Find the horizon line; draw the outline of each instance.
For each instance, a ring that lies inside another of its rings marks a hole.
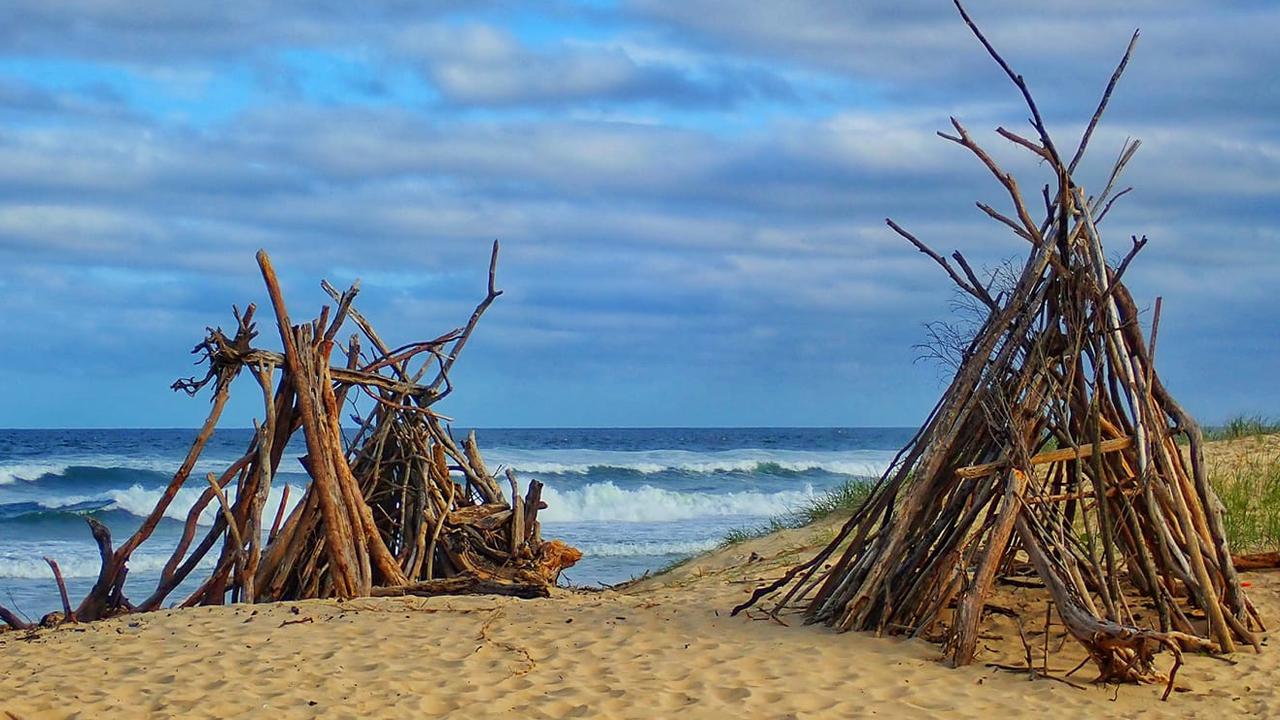
[[[915,429],[918,425],[779,425],[775,426],[753,425],[665,425],[643,426],[573,425],[558,426],[548,425],[509,426],[475,426],[459,425],[453,426],[469,430],[642,430],[793,430],[816,429],[884,429],[888,430]],[[0,427],[0,432],[23,431],[81,431],[104,430],[198,430],[199,426],[67,426],[63,427]],[[245,427],[221,427],[214,430],[254,430],[250,425]],[[356,430],[358,426],[343,426],[344,430]]]

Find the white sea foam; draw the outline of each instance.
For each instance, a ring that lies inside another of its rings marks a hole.
[[[85,545],[65,543],[54,546],[50,543],[45,543],[39,548],[17,548],[0,550],[0,578],[53,579],[51,569],[42,559],[42,554],[56,558],[64,578],[96,578],[100,569],[100,557],[95,546],[90,543]],[[161,570],[169,557],[168,553],[162,554],[135,553],[130,559],[128,564],[131,573],[155,573]],[[208,569],[216,564],[219,552],[215,549],[198,564],[199,568]]]
[[[21,481],[33,481],[45,475],[62,475],[71,465],[55,462],[42,462],[38,463],[17,463],[0,465],[0,485],[6,485]]]
[[[125,455],[77,455],[42,459],[38,462],[0,464],[0,485],[8,485],[17,482],[34,482],[46,476],[63,476],[73,467],[95,468],[103,470],[128,470],[151,471],[169,474],[176,472],[182,463],[182,458],[160,457],[145,457]],[[195,467],[191,476],[200,477],[206,472],[219,473],[237,459],[233,458],[203,457]]]
[[[750,516],[769,516],[778,514],[813,499],[816,494],[812,486],[806,484],[803,489],[766,493],[746,491],[721,493],[679,492],[646,485],[633,488],[621,488],[611,482],[589,484],[574,490],[557,490],[549,486],[542,493],[549,507],[539,515],[539,519],[547,523],[566,522],[664,522],[711,517]]]
[[[819,470],[840,474],[862,476],[879,476],[890,463],[895,452],[876,450],[825,451],[742,449],[719,451],[650,450],[642,451],[614,451],[575,449],[548,449],[528,450],[498,448],[484,453],[490,465],[507,465],[519,472],[534,474],[586,474],[594,468],[612,468],[646,474],[674,471],[701,473],[730,472],[756,472],[767,466],[775,466],[783,471],[796,472]]]
[[[877,450],[813,451],[771,449],[741,449],[718,451],[651,450],[641,451],[619,451],[576,449],[530,449],[496,448],[484,453],[491,466],[504,465],[526,474],[586,474],[595,469],[612,469],[647,474],[675,471],[698,473],[736,472],[757,472],[768,465],[787,472],[818,470],[839,474],[862,476],[880,476],[891,460],[894,452]],[[153,471],[167,474],[175,472],[181,464],[181,457],[147,457],[103,454],[46,458],[37,462],[0,464],[0,485],[35,481],[45,476],[62,476],[73,467]],[[206,472],[220,472],[235,459],[205,457],[197,465],[191,476],[200,478]],[[298,467],[287,459],[280,469],[290,471]]]
[[[142,518],[150,514],[164,492],[164,488],[146,488],[136,484],[128,488],[113,489],[93,494],[52,496],[40,499],[37,504],[50,510],[92,502],[107,502],[102,510],[121,510]],[[185,522],[188,512],[204,491],[204,487],[193,485],[181,489],[166,509],[164,517]],[[264,518],[274,517],[283,494],[282,486],[273,486],[263,511]],[[197,524],[212,525],[221,509],[215,498],[205,507]],[[290,511],[303,496],[304,488],[291,485],[286,512]],[[228,491],[228,501],[235,502],[234,485]]]
[[[713,549],[719,545],[720,540],[714,538],[699,540],[643,542],[594,542],[580,543],[576,546],[588,557],[622,557],[653,556],[700,553]]]
[[[0,544],[0,578],[51,578],[51,571],[41,557],[47,555],[56,558],[66,578],[95,578],[100,568],[100,560],[96,546],[92,542],[44,541],[28,540]],[[41,506],[53,509],[90,501],[106,501],[110,503],[103,509],[120,509],[142,518],[153,509],[163,491],[159,489],[146,489],[136,485],[126,489],[112,490],[98,495],[68,496],[46,499],[39,502]],[[129,562],[130,571],[134,573],[159,572],[168,558],[168,553],[160,554],[153,549],[133,554]],[[182,489],[166,511],[165,517],[185,522],[187,512],[203,490],[192,487]],[[263,512],[264,522],[268,522],[275,514],[283,496],[282,486],[272,488]],[[219,510],[219,504],[214,499],[197,520],[200,525],[212,525]],[[286,512],[291,511],[303,496],[303,489],[291,485]],[[217,552],[212,552],[198,566],[207,569],[216,561]],[[234,501],[233,487],[228,500]]]

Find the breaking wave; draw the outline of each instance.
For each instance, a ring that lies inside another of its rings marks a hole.
[[[55,550],[45,552],[56,558],[63,576],[69,579],[96,578],[100,570],[101,560],[95,548],[91,545],[85,548]],[[0,551],[0,578],[52,579],[51,570],[38,553],[22,557],[10,552]],[[128,563],[132,575],[159,573],[170,555],[138,553],[131,557]],[[220,552],[216,549],[206,555],[198,565],[198,569],[210,569],[216,564]]]
[[[181,466],[182,458],[120,456],[86,456],[63,458],[26,463],[12,463],[0,464],[0,486],[47,481],[88,480],[97,479],[105,481],[127,474],[145,473],[157,479],[166,480]],[[206,472],[222,473],[236,458],[223,459],[208,457],[200,460],[193,470],[192,477],[201,477]]]
[[[711,452],[699,452],[675,450],[632,451],[574,450],[519,450],[498,448],[486,454],[491,464],[508,465],[518,472],[537,474],[590,474],[599,472],[620,471],[647,475],[668,472],[701,473],[750,473],[775,475],[796,474],[811,471],[822,471],[834,474],[860,476],[880,476],[893,458],[894,452],[877,450],[823,451],[745,449]]]
[[[544,489],[543,496],[549,507],[539,515],[539,519],[547,523],[564,522],[637,522],[646,523],[675,521],[709,517],[752,517],[776,515],[811,500],[818,494],[811,485],[806,484],[803,489],[766,493],[748,491],[719,493],[693,492],[678,492],[648,485],[624,489],[611,482],[590,484],[574,490],[557,490],[549,486]]]
[[[720,543],[717,538],[697,540],[656,542],[595,542],[581,543],[577,546],[587,557],[630,557],[676,555],[688,555],[700,553],[716,548]]]
[[[163,492],[163,488],[145,488],[139,484],[127,488],[111,489],[92,494],[49,497],[27,502],[0,503],[0,522],[56,521],[60,517],[115,511],[120,511],[143,519],[154,509]],[[189,510],[204,491],[203,487],[194,486],[181,489],[165,511],[164,518],[185,522]],[[264,519],[273,517],[283,496],[281,486],[274,486],[263,511]],[[203,511],[198,522],[202,525],[212,525],[219,510],[217,501],[213,499]],[[303,496],[303,488],[291,485],[286,511],[290,511]],[[228,499],[234,503],[234,491],[232,487]]]

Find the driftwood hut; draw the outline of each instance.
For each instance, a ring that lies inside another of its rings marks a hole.
[[[1011,69],[957,2],[966,24],[1022,94],[1034,133],[1027,137],[1000,127],[996,133],[1039,159],[1051,176],[1043,191],[1043,211],[1034,207],[1015,178],[1000,167],[957,119],[941,137],[967,149],[992,173],[1009,199],[1008,213],[979,202],[978,207],[1014,234],[1027,249],[1026,260],[1001,292],[983,281],[959,251],[947,259],[891,220],[888,226],[937,263],[983,313],[977,332],[960,349],[956,375],[921,428],[830,544],[770,586],[761,588],[735,613],[769,597],[774,615],[791,607],[807,621],[841,628],[940,639],[951,662],[960,666],[974,661],[982,619],[997,579],[1017,574],[1039,578],[1068,633],[1083,646],[1105,681],[1172,681],[1185,650],[1228,653],[1241,644],[1258,648],[1262,623],[1237,579],[1224,531],[1223,509],[1206,478],[1201,429],[1160,380],[1154,366],[1160,307],[1158,299],[1148,335],[1123,275],[1147,240],[1135,238],[1118,264],[1105,255],[1100,226],[1121,191],[1118,180],[1139,144],[1127,141],[1104,183],[1090,192],[1074,174],[1135,46],[1136,33],[1075,149],[1060,148],[1051,137],[1024,79]],[[1153,656],[1165,647],[1175,659],[1167,677],[1157,672]]]
[[[269,256],[260,250],[257,257],[279,330],[282,352],[257,348],[256,306],[234,311],[234,332],[212,329],[194,351],[206,367],[205,375],[176,381],[172,388],[194,396],[205,390],[212,395],[210,411],[186,457],[152,511],[133,534],[115,546],[107,528],[91,517],[86,518],[101,552],[101,571],[90,593],[74,608],[63,589],[64,619],[92,620],[122,613],[157,610],[211,553],[217,553],[213,570],[179,603],[183,606],[338,597],[494,593],[531,597],[547,595],[562,569],[578,561],[580,552],[560,542],[542,540],[538,515],[545,506],[537,480],[523,488],[509,468],[500,481],[486,466],[473,434],[459,441],[433,405],[453,391],[449,373],[487,307],[502,293],[494,286],[499,245],[493,244],[487,293],[464,326],[433,339],[391,347],[355,306],[359,282],[342,293],[322,281],[335,306],[325,306],[314,320],[294,323]],[[243,454],[221,473],[192,479],[192,470],[220,421],[235,379],[248,373],[261,393],[264,414]],[[191,482],[206,488],[187,513],[183,532],[156,585],[144,598],[125,591],[131,554],[150,537],[182,488]],[[309,479],[303,495],[286,514],[287,498],[281,498],[275,517],[263,517],[269,493],[288,493],[288,485],[272,486],[291,437],[302,431],[307,451],[301,460]],[[339,334],[350,324],[358,328],[343,347],[344,360],[334,363]],[[207,529],[197,522],[210,505],[221,512]],[[361,405],[369,409],[352,417],[344,430],[342,410]],[[0,618],[16,628],[27,624],[1,607]],[[48,560],[61,586],[56,560]]]

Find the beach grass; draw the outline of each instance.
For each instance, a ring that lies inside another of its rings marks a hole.
[[[1210,428],[1205,433],[1206,440],[1232,440],[1250,437],[1275,434],[1280,433],[1280,421],[1259,415],[1238,415],[1228,420],[1224,425]]]
[[[818,522],[838,513],[851,513],[867,499],[874,484],[874,478],[852,478],[798,506],[792,508],[760,525],[735,528],[727,532],[721,542],[721,547],[728,547],[778,531],[803,527]]]
[[[1280,455],[1244,457],[1230,466],[1210,469],[1209,479],[1225,508],[1225,528],[1232,550],[1239,552],[1254,552],[1280,549]]]
[[[1209,480],[1225,509],[1225,528],[1232,550],[1239,552],[1254,552],[1280,549],[1280,454],[1273,452],[1247,452],[1228,462],[1209,463]],[[1237,415],[1220,426],[1207,429],[1204,436],[1211,441],[1231,441],[1280,434],[1280,421],[1260,415]]]

